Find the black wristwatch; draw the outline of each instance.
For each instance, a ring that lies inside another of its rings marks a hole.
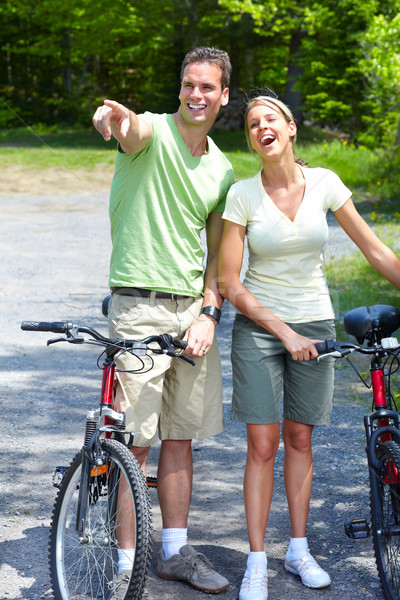
[[[217,324],[220,320],[221,315],[221,311],[218,307],[212,305],[208,306],[202,307],[201,314],[205,314],[211,316],[216,322]]]

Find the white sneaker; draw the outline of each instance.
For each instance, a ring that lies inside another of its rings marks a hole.
[[[257,566],[250,570],[246,569],[242,582],[239,595],[239,600],[267,600],[268,596],[268,579],[267,572],[259,569]]]
[[[307,554],[300,559],[293,560],[289,558],[288,554],[286,555],[285,564],[285,569],[294,574],[299,575],[303,584],[308,587],[313,588],[320,588],[325,587],[331,584],[331,580],[329,574],[320,567],[307,549]]]

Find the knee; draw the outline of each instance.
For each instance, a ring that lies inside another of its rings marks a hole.
[[[255,443],[250,443],[248,446],[248,458],[253,462],[259,464],[264,464],[270,461],[275,461],[276,454],[279,446],[279,441],[271,440],[260,440]]]
[[[164,454],[166,453],[170,455],[177,455],[181,456],[191,454],[191,440],[163,440],[161,443],[161,449]]]
[[[146,468],[145,467],[146,461],[149,453],[150,447],[144,447],[132,446],[131,450],[142,469]]]
[[[298,453],[307,454],[312,451],[311,436],[306,432],[304,433],[299,433],[295,435],[289,435],[283,436],[285,451],[293,451]]]

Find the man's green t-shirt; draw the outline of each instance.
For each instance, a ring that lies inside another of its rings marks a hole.
[[[201,233],[211,212],[223,212],[227,192],[234,180],[232,166],[209,136],[207,153],[199,157],[193,157],[183,140],[174,122],[172,115],[147,113],[139,116],[152,124],[153,132],[151,142],[138,154],[126,154],[121,151],[117,152],[114,177],[111,189],[110,206],[111,235],[113,247],[110,266],[110,287],[135,287],[192,296],[202,295],[204,280],[204,251],[201,241]]]

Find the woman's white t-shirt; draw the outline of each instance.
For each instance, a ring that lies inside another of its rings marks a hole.
[[[327,210],[337,211],[351,196],[351,192],[332,171],[322,168],[301,167],[305,180],[305,189],[303,199],[293,222],[278,208],[265,191],[261,178],[261,171],[254,177],[235,183],[229,190],[223,218],[246,227],[249,253],[249,264],[243,284],[254,296],[264,306],[280,319],[288,323],[299,323],[334,318],[334,313],[325,276],[323,272],[323,249],[328,237],[328,227],[326,217]]]

